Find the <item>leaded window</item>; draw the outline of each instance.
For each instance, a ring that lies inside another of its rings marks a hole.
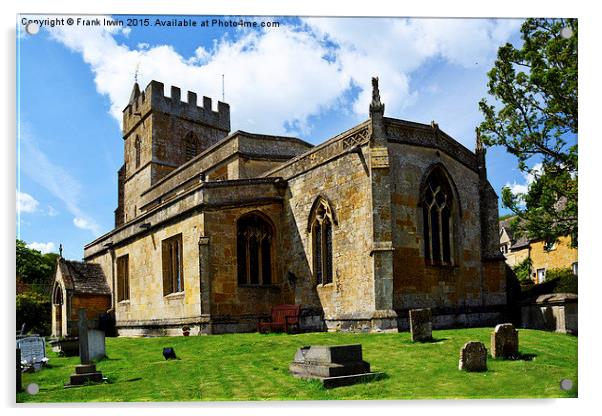
[[[177,235],[162,241],[162,258],[163,280],[163,288],[164,296],[173,293],[184,292],[183,262],[182,257],[182,234]]]
[[[314,211],[311,217],[312,251],[313,255],[313,267],[314,275],[317,284],[325,284],[332,283],[333,279],[333,239],[332,235],[333,231],[333,223],[332,214],[329,206],[326,201],[320,200],[318,204],[314,207]]]
[[[129,256],[125,255],[117,258],[117,299],[119,301],[129,300],[130,296],[129,279]]]
[[[426,181],[422,196],[423,214],[424,244],[425,258],[432,264],[449,265],[453,265],[453,220],[452,216],[453,208],[453,197],[449,183],[445,175],[440,168],[436,168],[429,176]]]
[[[249,214],[238,220],[237,227],[237,255],[238,283],[241,285],[270,285],[272,282],[272,247],[273,235],[272,228],[269,223],[260,216],[256,214]]]

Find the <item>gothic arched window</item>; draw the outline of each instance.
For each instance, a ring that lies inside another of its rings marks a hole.
[[[256,214],[248,214],[239,219],[237,223],[237,253],[238,283],[241,285],[268,285],[272,283],[272,255],[271,251],[273,236],[272,228],[270,224],[260,216]]]
[[[425,258],[433,264],[453,265],[453,257],[453,194],[448,180],[444,172],[441,168],[435,168],[426,179],[422,195],[423,219]]]
[[[184,148],[185,160],[189,160],[195,157],[198,153],[198,147],[197,140],[193,133],[191,132],[185,137],[184,142]]]
[[[52,303],[55,305],[62,305],[63,303],[63,294],[61,286],[57,283],[56,283],[53,290],[52,299]]]
[[[310,228],[312,240],[313,268],[314,275],[317,284],[325,284],[332,283],[333,279],[333,245],[332,241],[333,225],[333,218],[329,203],[320,197],[314,204],[310,218]]]
[[[136,168],[139,168],[141,159],[141,140],[139,136],[136,136],[135,143],[135,164]]]

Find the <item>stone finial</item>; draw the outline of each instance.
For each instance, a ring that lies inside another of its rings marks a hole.
[[[439,128],[439,126],[437,122],[433,120],[431,122],[431,128],[435,130],[438,130]]]
[[[468,341],[462,348],[460,352],[459,369],[471,372],[481,372],[487,370],[487,350],[482,342],[474,341]]]
[[[479,126],[475,128],[476,138],[476,150],[478,151],[483,150],[483,144],[481,138]]]
[[[61,242],[59,245],[59,257],[61,258],[63,257],[62,252],[63,254],[63,246]]]
[[[380,101],[379,82],[379,77],[372,77],[372,101],[370,105],[370,112],[371,116],[374,112],[384,113],[384,104]]]

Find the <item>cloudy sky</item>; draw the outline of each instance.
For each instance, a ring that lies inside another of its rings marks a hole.
[[[120,131],[121,113],[128,99],[136,71],[142,88],[153,78],[165,83],[167,95],[171,84],[202,95],[218,100],[224,95],[231,108],[232,128],[261,133],[293,135],[316,144],[368,118],[371,76],[380,76],[381,100],[386,104],[386,116],[428,123],[435,119],[441,128],[471,150],[474,146],[474,130],[481,120],[477,102],[486,95],[487,72],[492,66],[498,46],[508,42],[519,44],[520,19],[289,18],[272,17],[244,18],[260,23],[279,22],[279,27],[250,29],[215,27],[180,28],[155,26],[156,19],[171,20],[174,16],[113,16],[104,18],[127,22],[127,18],[150,18],[148,27],[122,27],[44,26],[33,36],[19,27],[17,56],[18,76],[17,208],[18,236],[41,251],[56,251],[62,242],[66,257],[78,259],[83,256],[83,245],[112,229],[117,196],[117,170],[123,162],[123,144]],[[523,190],[530,179],[518,173],[515,160],[500,149],[488,150],[488,173],[498,194],[505,183]],[[213,17],[195,16],[198,24]],[[26,16],[39,19],[51,16]],[[240,20],[227,17],[221,20]]]

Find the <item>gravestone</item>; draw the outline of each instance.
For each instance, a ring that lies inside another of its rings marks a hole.
[[[78,326],[79,348],[79,352],[80,360],[81,364],[86,364],[90,363],[90,360],[88,344],[88,329],[87,312],[85,308],[80,308],[78,312]]]
[[[102,331],[88,328],[88,323],[86,309],[81,308],[79,311],[78,332],[79,330],[79,341],[80,365],[76,365],[75,369],[75,373],[70,376],[70,383],[65,384],[65,387],[81,386],[87,383],[103,381],[102,373],[96,370],[96,365],[91,361],[97,357],[98,350],[102,349],[102,357],[104,357],[104,332]]]
[[[293,361],[289,367],[291,374],[296,377],[306,379],[316,379],[320,380],[325,388],[330,388],[353,384],[359,382],[371,380],[383,374],[381,373],[370,372],[370,364],[362,359],[362,347],[359,343],[354,345],[330,346],[307,346],[299,348],[296,353]]]
[[[409,316],[411,337],[413,342],[423,342],[432,340],[432,314],[430,308],[426,308],[422,309],[413,309],[409,311]]]
[[[518,332],[511,323],[497,325],[491,335],[491,354],[493,358],[518,358]]]
[[[460,352],[459,369],[471,372],[481,372],[487,370],[487,350],[482,342],[474,341],[468,341],[463,347]]]
[[[21,359],[21,350],[18,348],[16,348],[16,392],[19,392],[23,390],[22,385],[22,380]]]
[[[27,336],[29,337],[21,338],[16,340],[17,348],[21,349],[21,363],[27,366],[33,367],[36,371],[40,369],[42,365],[48,361],[45,354],[45,341],[43,337],[35,336]]]

